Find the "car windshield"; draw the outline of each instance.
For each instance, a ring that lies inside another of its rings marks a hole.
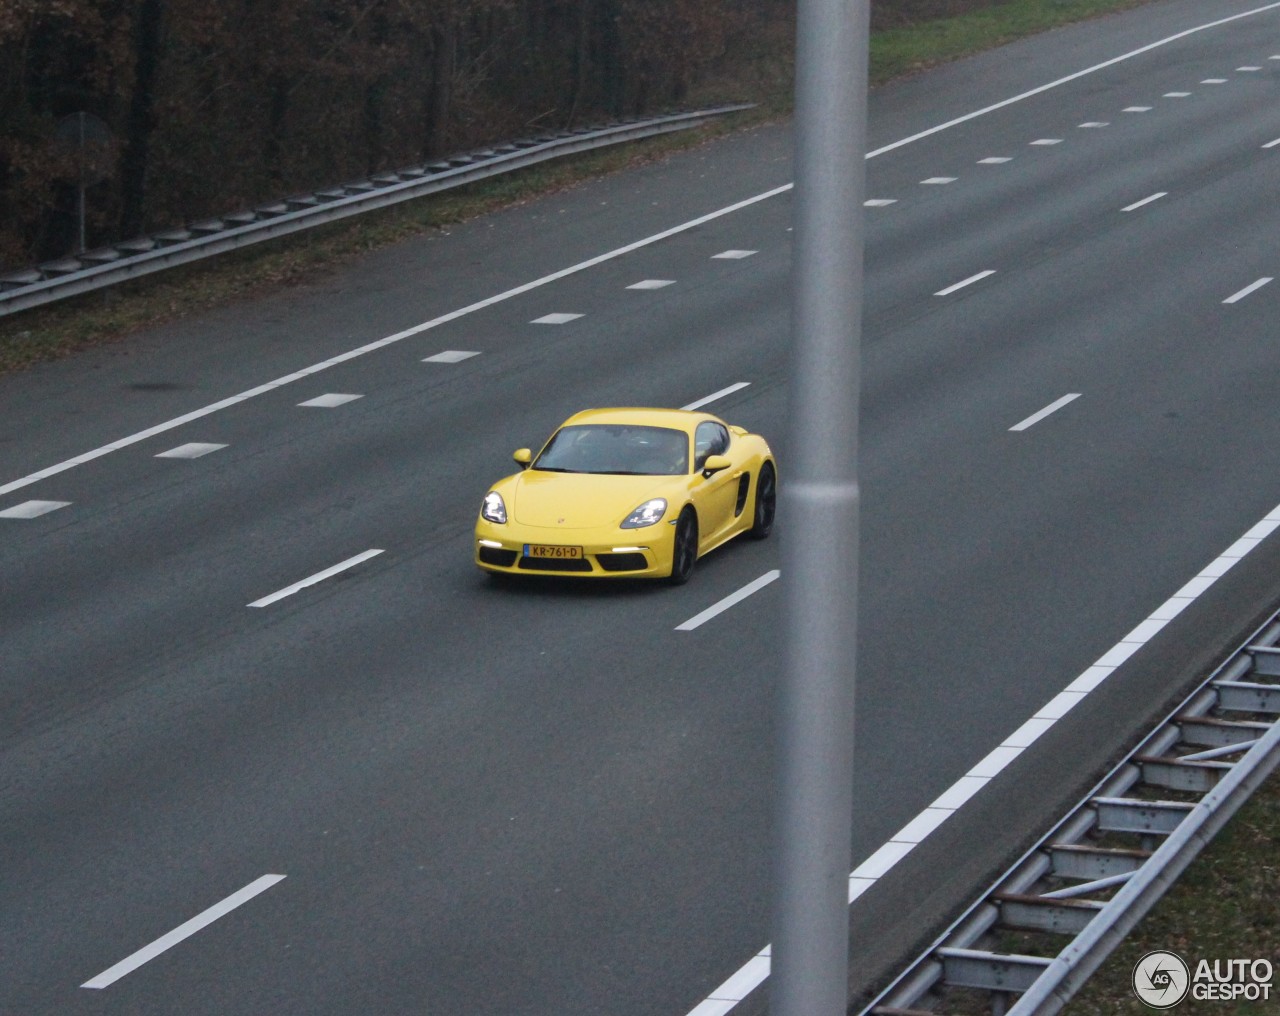
[[[688,472],[689,438],[683,431],[652,426],[609,424],[589,424],[561,428],[553,437],[531,466],[537,470],[579,473],[635,475],[680,475]]]

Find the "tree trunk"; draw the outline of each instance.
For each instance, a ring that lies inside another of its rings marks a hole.
[[[433,25],[430,31],[430,81],[426,103],[424,153],[426,158],[435,158],[445,153],[449,139],[449,127],[456,46],[456,30],[453,18],[449,17],[441,24]]]
[[[121,206],[120,236],[132,236],[144,231],[146,220],[146,197],[151,138],[155,127],[155,90],[159,69],[163,12],[163,0],[141,0],[135,26],[135,64],[134,83],[126,123],[126,137],[121,156],[120,172],[121,186]]]

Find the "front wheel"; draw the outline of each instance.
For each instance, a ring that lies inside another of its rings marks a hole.
[[[752,539],[763,539],[769,536],[772,530],[776,513],[776,499],[777,493],[776,474],[772,464],[767,462],[762,467],[757,481],[753,517],[753,525],[749,532]]]
[[[681,585],[688,581],[693,571],[697,558],[698,548],[698,525],[695,511],[690,507],[686,507],[679,516],[674,537],[672,555],[672,567],[668,582],[672,585]]]

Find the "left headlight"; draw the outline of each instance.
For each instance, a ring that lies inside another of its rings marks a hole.
[[[493,523],[503,524],[507,523],[507,513],[503,499],[497,491],[491,491],[484,496],[481,511],[482,518]]]
[[[653,498],[640,505],[621,523],[620,528],[627,529],[636,529],[651,526],[660,521],[667,508],[667,501],[662,498]]]

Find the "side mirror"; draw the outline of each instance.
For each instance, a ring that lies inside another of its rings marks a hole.
[[[513,459],[523,468],[527,468],[530,463],[532,458],[530,449],[526,448],[520,448],[513,453]]]
[[[721,455],[710,455],[705,461],[702,472],[704,478],[709,477],[715,473],[728,468],[733,464],[728,457]]]

